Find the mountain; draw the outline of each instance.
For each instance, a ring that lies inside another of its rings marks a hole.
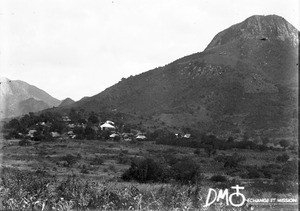
[[[44,91],[38,88],[23,81],[17,80],[12,80],[5,78],[0,78],[0,84],[1,90],[0,88],[1,108],[1,118],[7,118],[21,115],[30,112],[34,112],[46,109],[51,107],[56,106],[61,102]]]
[[[68,98],[64,99],[60,104],[59,107],[62,107],[71,105],[76,102],[70,98]]]
[[[222,134],[258,134],[266,132],[275,135],[279,133],[287,135],[294,135],[297,130],[294,126],[297,119],[298,62],[299,31],[283,18],[275,15],[261,16],[256,15],[248,18],[242,22],[234,25],[217,34],[203,52],[193,54],[177,60],[169,64],[123,80],[113,86],[94,96],[80,100],[71,106],[77,108],[82,108],[88,111],[117,111],[153,120],[157,126],[173,128],[192,128],[204,132],[210,132]]]
[[[34,112],[43,110],[49,108],[49,105],[43,101],[34,99],[35,98],[30,98],[19,102],[19,110],[21,114],[26,114],[30,112]]]

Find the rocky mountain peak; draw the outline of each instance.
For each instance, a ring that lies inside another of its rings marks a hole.
[[[234,25],[217,34],[211,42],[206,49],[210,49],[222,45],[236,41],[241,40],[243,41],[248,40],[262,40],[266,41],[271,40],[278,40],[290,43],[294,47],[298,45],[298,30],[283,18],[279,16],[275,15],[269,15],[265,16],[259,15],[255,15],[248,18],[242,22]]]
[[[3,82],[9,82],[11,80],[5,77],[0,77],[0,83]]]

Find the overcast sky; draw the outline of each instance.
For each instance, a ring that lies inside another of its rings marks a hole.
[[[142,0],[0,0],[0,76],[16,80],[23,80],[44,90],[53,96],[61,100],[67,97],[78,100],[85,96],[91,96],[118,82],[122,77],[126,78],[166,64],[184,56],[194,53],[203,51],[217,33],[253,15],[264,15],[275,14],[283,17],[299,30],[299,7],[298,0]]]

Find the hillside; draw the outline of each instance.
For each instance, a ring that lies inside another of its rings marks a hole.
[[[17,116],[31,112],[35,112],[58,105],[60,101],[54,98],[44,91],[38,88],[23,81],[17,80],[12,80],[5,78],[0,79],[1,85],[0,93],[1,103],[1,118],[6,118],[10,117]]]
[[[281,17],[274,15],[267,16],[253,16],[240,23],[232,26],[216,35],[204,51],[181,58],[169,64],[123,80],[95,96],[83,99],[75,103],[72,107],[84,109],[88,111],[117,111],[150,119],[164,126],[178,129],[188,127],[204,132],[212,132],[218,134],[237,134],[269,132],[274,135],[278,134],[285,135],[294,135],[297,131],[295,122],[297,118],[298,58],[298,30]]]
[[[62,101],[59,105],[59,107],[62,107],[72,105],[75,101],[70,98],[67,98],[63,100]]]

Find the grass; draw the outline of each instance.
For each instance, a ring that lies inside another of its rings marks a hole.
[[[216,162],[213,157],[208,157],[204,150],[200,148],[200,154],[195,156],[193,148],[158,145],[151,142],[143,142],[139,144],[122,143],[110,141],[88,140],[66,140],[63,144],[58,141],[48,142],[31,142],[30,145],[20,146],[17,140],[1,140],[0,158],[2,158],[0,191],[2,202],[2,209],[17,210],[29,210],[33,207],[40,211],[44,206],[44,210],[74,210],[95,209],[100,210],[117,209],[126,210],[130,209],[149,210],[175,210],[202,209],[205,202],[208,188],[226,188],[239,182],[246,187],[245,196],[250,197],[269,195],[284,196],[288,197],[297,195],[293,186],[287,192],[281,193],[281,189],[292,184],[264,184],[268,180],[261,179],[255,180],[241,179],[238,172],[228,171],[221,162]],[[177,158],[187,156],[198,162],[205,179],[200,184],[192,186],[176,184],[140,184],[133,182],[122,182],[119,177],[130,165],[131,159],[149,156],[159,158],[167,157],[171,155]],[[240,164],[245,166],[254,166],[260,168],[264,165],[276,163],[277,151],[268,151],[264,152],[249,150],[239,150],[237,153],[248,158]],[[222,182],[213,182],[208,179],[215,175],[226,175],[227,181]],[[218,150],[217,154],[232,155],[236,150]],[[222,206],[217,204],[207,210],[222,210]],[[72,165],[62,165],[66,159],[71,159]],[[289,157],[296,158],[298,154],[293,154],[288,151]]]
[[[4,168],[1,175],[0,190],[1,198],[0,209],[11,210],[204,210],[205,201],[207,196],[209,184],[188,185],[172,184],[144,184],[117,182],[98,182],[83,179],[77,176],[70,176],[64,179],[60,179],[41,170],[36,172],[22,171],[11,168]],[[206,210],[251,210],[247,206],[236,208],[229,206],[225,206],[224,203],[216,203],[205,209]],[[282,198],[295,198],[297,195],[283,194],[279,194],[275,195],[271,193],[265,192],[259,195],[265,198],[277,197]],[[251,198],[258,197],[258,194],[253,191],[253,188],[249,187],[243,193],[246,198]],[[233,184],[229,182],[227,188]]]

